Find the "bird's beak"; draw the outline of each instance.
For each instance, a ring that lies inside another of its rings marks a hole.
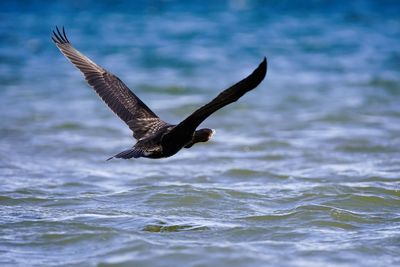
[[[209,138],[211,138],[216,132],[216,130],[214,129],[210,130],[212,131]]]

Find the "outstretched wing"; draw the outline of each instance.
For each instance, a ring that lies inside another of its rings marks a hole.
[[[65,56],[83,73],[87,81],[102,99],[118,117],[122,119],[130,128],[133,132],[133,136],[137,139],[143,138],[156,132],[161,128],[169,124],[163,121],[140,100],[119,78],[96,64],[87,57],[74,48],[67,38],[63,27],[62,34],[56,26],[56,32],[53,31],[52,39],[56,45]]]
[[[172,138],[174,136],[181,136],[186,133],[190,133],[194,131],[203,121],[213,113],[218,110],[227,105],[236,101],[246,93],[251,90],[257,87],[261,83],[265,76],[267,71],[267,61],[264,56],[264,59],[256,69],[249,76],[232,86],[222,92],[215,98],[212,101],[198,109],[175,127],[167,134],[164,136],[165,140]]]

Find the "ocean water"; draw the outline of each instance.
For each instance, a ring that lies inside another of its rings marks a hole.
[[[400,266],[400,4],[395,1],[102,1],[1,1],[0,6],[0,266]],[[50,34],[56,25],[65,27],[70,40],[80,51],[119,77],[164,120],[175,124],[224,89],[248,75],[266,55],[269,63],[268,75],[262,84],[235,103],[215,113],[202,125],[218,130],[212,140],[166,159],[104,160],[134,144],[129,130],[99,99],[87,85],[82,76],[61,54],[51,41]]]

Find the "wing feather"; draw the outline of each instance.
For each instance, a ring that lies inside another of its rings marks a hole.
[[[127,124],[133,132],[134,138],[139,139],[145,137],[149,134],[169,124],[163,121],[134,94],[119,78],[98,65],[74,48],[68,39],[63,28],[61,32],[56,26],[56,32],[53,31],[52,39],[56,45],[60,50],[83,74],[88,83],[115,114]]]
[[[173,138],[173,136],[181,136],[186,134],[184,133],[191,133],[208,117],[213,113],[227,105],[236,101],[246,93],[251,90],[257,87],[261,83],[265,76],[267,71],[267,61],[264,56],[264,59],[259,65],[249,76],[232,86],[222,92],[210,102],[203,106],[198,109],[176,126],[165,136],[164,135],[165,140]]]

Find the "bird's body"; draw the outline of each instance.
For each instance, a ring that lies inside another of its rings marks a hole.
[[[73,47],[67,38],[64,29],[62,34],[57,27],[57,32],[53,32],[52,38],[54,42],[60,50],[84,75],[87,81],[102,99],[118,117],[124,121],[133,132],[133,136],[138,142],[131,148],[121,152],[108,159],[117,158],[121,158],[125,159],[142,157],[151,158],[162,158],[171,156],[175,154],[183,148],[189,148],[195,144],[201,142],[207,142],[211,137],[215,131],[207,128],[196,130],[199,125],[210,115],[221,108],[231,103],[236,101],[247,92],[255,88],[265,78],[267,65],[265,58],[255,71],[246,78],[236,84],[225,90],[210,102],[197,110],[177,125],[170,124],[163,121],[134,94],[119,78],[96,64]]]

